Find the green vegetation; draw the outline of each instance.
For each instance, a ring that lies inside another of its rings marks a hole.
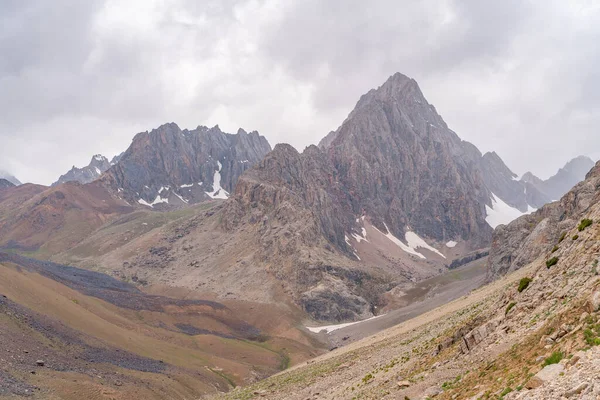
[[[579,235],[577,234],[573,236],[572,239],[574,241],[578,239],[579,237]]]
[[[543,364],[544,367],[550,365],[559,363],[564,357],[564,353],[563,353],[559,351],[555,351],[557,352],[553,352],[551,356],[547,358],[546,359]]]
[[[510,312],[512,308],[514,308],[515,305],[516,307],[516,302],[513,302],[509,304],[506,309],[505,313],[506,315]]]
[[[556,251],[559,249],[558,245],[555,245],[551,251],[551,253],[557,252]]]
[[[567,232],[563,232],[560,238],[559,239],[559,243],[560,243],[566,238]]]
[[[509,387],[506,388],[501,392],[500,397],[502,398],[508,394],[513,391],[513,389]]]
[[[374,379],[374,377],[371,373],[367,373],[362,379],[362,382],[365,384],[370,382],[370,381]]]
[[[459,383],[463,376],[459,375],[452,381],[447,381],[442,384],[442,390],[446,391],[447,390],[454,388],[457,383]]]
[[[579,225],[578,227],[578,231],[581,232],[585,230],[585,229],[593,224],[593,221],[590,219],[583,219]]]
[[[521,279],[518,286],[518,292],[521,292],[525,290],[529,285],[532,281],[532,279],[528,277],[525,277]]]
[[[559,258],[558,257],[554,257],[546,261],[546,265],[548,269],[549,268],[557,264],[559,260]]]
[[[586,320],[586,327],[583,332],[585,342],[591,347],[600,345],[600,323],[597,323],[597,320],[595,316],[589,316]]]

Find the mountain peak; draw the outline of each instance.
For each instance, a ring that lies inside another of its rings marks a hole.
[[[22,184],[16,177],[9,173],[5,171],[0,170],[0,179],[4,179],[16,186],[22,185]]]

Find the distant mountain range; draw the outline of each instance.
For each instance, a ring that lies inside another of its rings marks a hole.
[[[66,262],[89,263],[120,274],[135,274],[143,279],[175,285],[201,285],[204,290],[247,300],[273,301],[275,287],[282,287],[286,297],[315,319],[334,321],[369,317],[388,304],[390,288],[438,274],[453,260],[490,245],[493,229],[542,206],[582,179],[591,160],[581,157],[574,160],[545,182],[527,174],[520,181],[495,152],[483,154],[451,130],[421,91],[416,81],[398,73],[390,77],[383,85],[364,94],[341,126],[326,136],[318,146],[309,146],[302,154],[287,144],[279,144],[272,150],[267,140],[256,132],[225,133],[217,126],[182,130],[172,122],[136,135],[128,149],[110,162],[100,154],[93,157],[88,167],[71,169],[50,188],[26,184],[0,197],[0,247],[24,249]],[[104,236],[103,226],[124,217],[130,224],[139,210],[168,211],[188,208],[194,217],[182,226],[168,227],[179,233],[162,232],[161,236],[141,241],[147,230],[129,230],[121,244],[135,246],[136,251],[128,251],[113,242],[114,236]],[[262,277],[254,290],[248,290],[250,270]],[[209,202],[205,208],[194,208],[195,204]],[[240,265],[252,265],[246,273]]]

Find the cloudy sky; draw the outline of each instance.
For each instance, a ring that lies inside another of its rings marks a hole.
[[[300,150],[337,128],[362,94],[384,82],[395,71],[416,78],[428,100],[461,137],[476,144],[483,151],[496,150],[517,174],[530,170],[546,178],[569,159],[582,153],[600,159],[600,3],[595,1],[525,0],[486,1],[482,0],[376,0],[369,2],[353,0],[72,0],[34,1],[2,0],[0,4],[0,168],[11,171],[22,180],[49,184],[73,165],[86,165],[93,154],[116,155],[128,146],[134,134],[174,120],[182,128],[219,124],[224,131],[235,132],[238,127],[261,132],[271,143],[288,142]]]

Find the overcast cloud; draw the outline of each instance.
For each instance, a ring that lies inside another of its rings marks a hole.
[[[219,124],[224,131],[257,130],[273,144],[286,141],[301,150],[338,127],[363,93],[383,83],[395,71],[416,78],[429,102],[434,104],[451,128],[484,151],[495,150],[517,174],[528,170],[547,178],[572,157],[582,154],[600,158],[600,5],[592,0],[485,1],[481,0],[383,0],[368,2],[353,0],[67,0],[37,1],[5,0],[0,3],[0,168],[11,171],[21,180],[49,184],[74,165],[85,166],[96,152],[110,157],[126,149],[135,134],[174,120],[182,128]]]

